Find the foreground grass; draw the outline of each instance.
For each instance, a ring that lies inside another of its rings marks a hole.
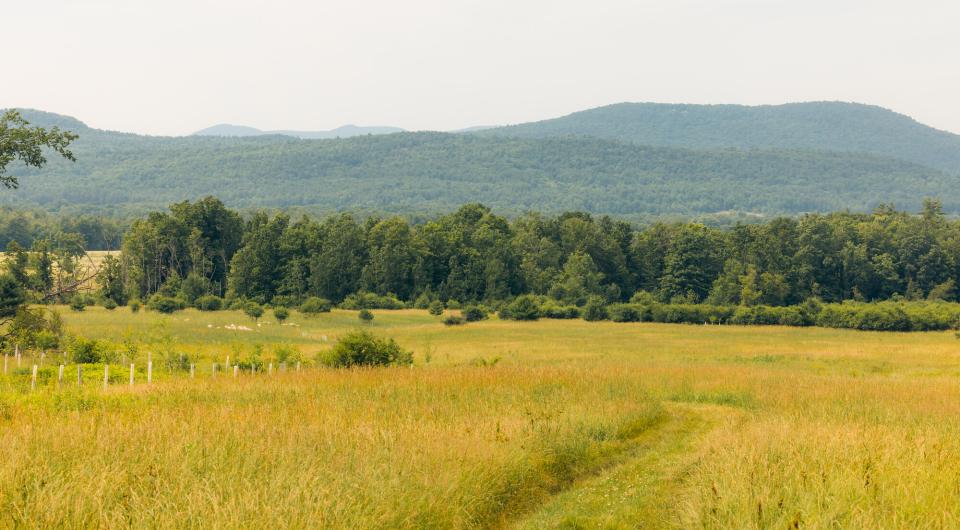
[[[321,371],[202,380],[171,380],[153,387],[117,388],[105,391],[67,389],[5,402],[0,445],[12,449],[0,463],[0,519],[6,525],[85,527],[96,526],[175,527],[214,526],[383,528],[387,527],[434,528],[489,526],[533,506],[618,450],[624,441],[658,422],[662,413],[632,377],[595,370],[563,370],[540,368]]]
[[[195,379],[160,369],[155,384],[99,390],[94,378],[79,389],[47,381],[31,393],[25,373],[0,378],[0,443],[8,452],[0,467],[0,512],[4,526],[261,526],[448,528],[518,526],[532,528],[656,527],[695,528],[960,528],[960,344],[951,333],[890,334],[808,328],[659,325],[543,321],[532,323],[487,321],[449,329],[421,311],[377,312],[371,328],[415,351],[416,367],[349,371],[319,369],[307,363],[358,324],[355,312],[340,311],[308,319],[294,313],[291,326],[253,321],[237,313],[184,312],[171,316],[90,309],[83,313],[63,313],[70,331],[140,345],[134,359],[141,368],[146,351],[184,352],[202,368]],[[304,353],[304,371],[211,378],[207,364],[263,345],[267,361],[275,343],[292,345]],[[230,324],[245,324],[250,331],[228,330]]]

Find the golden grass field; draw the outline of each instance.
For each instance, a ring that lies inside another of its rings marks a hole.
[[[359,323],[355,312],[336,311],[307,319],[295,312],[283,327],[265,315],[259,324],[237,312],[159,314],[90,308],[79,314],[61,308],[70,332],[112,341],[137,363],[136,386],[128,387],[126,369],[116,363],[110,387],[102,389],[103,366],[86,366],[84,385],[77,389],[75,369],[59,389],[48,365],[35,391],[29,387],[29,358],[2,379],[0,409],[0,522],[1,526],[69,527],[542,528],[960,528],[960,341],[951,333],[876,333],[814,328],[707,326],[570,321],[508,322],[495,319],[448,328],[422,310],[378,311],[368,329],[396,340],[416,355],[414,367],[340,370],[317,367],[311,360]],[[247,358],[258,343],[268,363],[277,344],[295,347],[304,354],[302,371],[211,376],[212,363]],[[184,353],[197,365],[195,378],[164,371],[161,360]],[[153,385],[145,385],[143,367],[148,351],[158,366]]]

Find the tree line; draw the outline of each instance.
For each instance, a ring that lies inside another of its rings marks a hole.
[[[718,230],[693,222],[657,223],[639,230],[624,221],[577,212],[550,216],[532,212],[510,220],[479,204],[466,204],[454,212],[416,225],[400,217],[359,219],[349,214],[295,220],[284,214],[258,213],[246,220],[213,197],[178,204],[134,222],[124,237],[121,260],[114,264],[115,281],[101,282],[119,305],[130,299],[146,300],[159,292],[190,305],[204,295],[290,306],[316,296],[338,304],[354,293],[370,293],[407,302],[434,300],[496,304],[526,293],[545,296],[567,305],[584,306],[592,296],[610,303],[627,301],[641,291],[661,303],[786,306],[814,298],[824,302],[935,299],[955,302],[960,274],[960,223],[946,218],[938,201],[928,199],[918,215],[883,206],[868,214],[850,213],[814,214]]]

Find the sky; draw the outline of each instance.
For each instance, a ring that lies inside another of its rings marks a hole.
[[[0,0],[5,40],[15,52],[4,55],[0,107],[36,108],[73,116],[96,128],[160,135],[184,135],[221,122],[266,129],[324,130],[347,124],[397,126],[412,130],[450,130],[473,126],[518,123],[560,116],[579,110],[624,101],[763,104],[819,100],[857,101],[893,109],[934,127],[960,133],[960,29],[960,2],[933,0],[658,0],[79,0]]]

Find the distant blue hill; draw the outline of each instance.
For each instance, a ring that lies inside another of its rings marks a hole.
[[[193,133],[193,136],[247,137],[270,135],[281,135],[307,139],[321,139],[344,138],[367,135],[377,135],[404,132],[402,128],[381,126],[366,126],[346,125],[327,131],[303,131],[285,130],[263,131],[253,127],[224,124],[219,124]]]

